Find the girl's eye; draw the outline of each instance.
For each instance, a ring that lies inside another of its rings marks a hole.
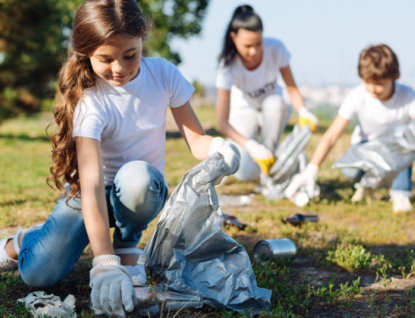
[[[109,59],[103,59],[101,60],[100,61],[100,62],[105,63],[111,63],[111,60]]]
[[[130,56],[126,56],[125,59],[130,59],[134,58],[136,54],[134,54]]]

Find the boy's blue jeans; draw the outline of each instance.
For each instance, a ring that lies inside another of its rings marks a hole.
[[[412,165],[406,169],[400,172],[398,176],[393,180],[392,186],[390,191],[390,195],[393,195],[393,193],[400,192],[409,198],[412,194],[412,184],[411,180],[412,172]],[[340,169],[344,175],[349,178],[359,180],[364,175],[363,171],[359,169],[349,168]]]
[[[19,255],[19,273],[27,285],[39,287],[51,286],[70,272],[89,242],[82,215],[80,198],[72,198],[66,205],[66,197],[62,197],[58,202],[53,212],[41,229],[30,232],[24,237]],[[111,227],[115,227],[113,239],[116,245],[126,247],[136,247],[141,237],[142,231],[146,229],[149,222],[155,218],[163,207],[167,197],[168,189],[163,176],[155,167],[143,161],[133,161],[124,165],[116,174],[113,185],[106,186],[105,190],[109,217]]]

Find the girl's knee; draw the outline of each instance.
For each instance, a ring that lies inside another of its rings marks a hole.
[[[114,181],[114,187],[112,195],[112,204],[118,207],[117,201],[122,204],[122,207],[127,207],[130,211],[135,212],[145,213],[146,210],[153,210],[155,205],[165,196],[166,188],[163,175],[153,166],[143,161],[133,161],[123,166],[118,172]]]
[[[28,286],[35,287],[49,287],[54,285],[58,281],[62,278],[61,275],[58,275],[55,270],[48,269],[47,265],[34,268],[33,265],[31,268],[21,269],[19,266],[19,272],[22,279]]]

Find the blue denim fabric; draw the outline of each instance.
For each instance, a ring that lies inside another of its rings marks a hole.
[[[406,169],[400,172],[398,176],[394,179],[392,185],[391,192],[400,191],[406,193],[408,197],[411,195],[412,187],[411,176],[412,178],[412,166],[411,166]]]
[[[412,176],[412,165],[410,167],[400,172],[396,178],[393,181],[391,189],[391,194],[394,192],[401,192],[408,197],[411,196],[412,186],[411,178]],[[344,176],[348,177],[348,178],[356,180],[357,182],[361,179],[364,174],[363,170],[352,168],[342,168],[341,170]]]
[[[19,273],[27,285],[39,287],[51,286],[70,272],[89,242],[81,211],[81,198],[72,198],[66,205],[66,197],[62,197],[58,202],[55,208],[42,229],[30,232],[24,237],[19,255]],[[136,246],[141,238],[142,232],[152,220],[156,217],[163,207],[167,197],[168,189],[163,176],[154,166],[142,161],[134,161],[126,164],[119,170],[115,177],[113,186],[109,186],[105,188],[110,225],[115,228],[114,235],[114,243],[120,246],[131,247]]]

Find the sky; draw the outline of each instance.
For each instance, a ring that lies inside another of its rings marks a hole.
[[[389,45],[397,55],[400,63],[401,76],[399,82],[410,85],[415,85],[415,0],[259,0],[243,2],[232,0],[211,0],[203,24],[202,33],[187,40],[174,40],[171,46],[180,53],[183,61],[179,66],[180,70],[189,81],[197,80],[205,85],[214,85],[217,71],[217,58],[220,52],[226,28],[235,8],[242,4],[251,4],[263,21],[265,37],[274,37],[282,40],[292,55],[290,66],[296,81],[299,85],[324,85],[337,84],[350,86],[360,84],[360,79],[357,74],[357,64],[360,51],[368,45],[383,43]]]

